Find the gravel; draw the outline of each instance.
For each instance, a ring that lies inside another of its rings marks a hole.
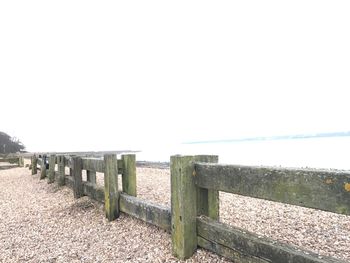
[[[46,180],[40,180],[38,175],[32,176],[27,168],[15,168],[8,170],[0,170],[0,262],[181,262],[171,255],[171,237],[169,233],[122,213],[120,218],[112,222],[108,222],[105,218],[102,205],[86,197],[74,200],[72,190],[66,187],[59,188],[54,184],[47,184]],[[322,255],[333,256],[350,262],[350,216],[346,216],[288,205],[229,194],[220,193],[220,213],[221,221],[256,233],[313,251]],[[137,169],[138,196],[156,203],[170,206],[170,174],[169,169],[160,169],[141,167]],[[184,262],[229,262],[221,257],[199,248],[192,258]],[[103,186],[103,174],[97,174],[97,183]]]

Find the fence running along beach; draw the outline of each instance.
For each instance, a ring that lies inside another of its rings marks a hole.
[[[292,246],[219,222],[219,191],[231,193],[332,212],[341,214],[350,215],[350,172],[326,170],[306,169],[293,169],[266,167],[258,167],[218,164],[218,157],[205,155],[195,156],[172,156],[170,160],[171,180],[171,208],[151,203],[137,197],[136,186],[136,159],[134,154],[121,155],[119,160],[115,154],[106,154],[101,158],[49,154],[38,158],[35,154],[31,158],[31,164],[32,174],[36,174],[39,168],[41,180],[47,177],[48,183],[57,182],[59,186],[66,185],[72,188],[75,199],[86,195],[103,203],[106,217],[110,221],[117,219],[121,212],[126,213],[171,232],[173,254],[180,259],[190,258],[199,246],[237,262],[265,263],[270,262],[337,263],[344,262],[334,258],[321,256],[315,253]],[[96,172],[104,173],[104,187],[98,187],[96,183]],[[118,191],[118,174],[122,175],[122,192]],[[82,170],[86,170],[87,180],[82,180]],[[64,171],[69,167],[69,175]]]

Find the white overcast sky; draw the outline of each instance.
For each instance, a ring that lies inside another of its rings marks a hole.
[[[241,137],[350,130],[349,112],[350,62],[350,1],[163,1],[34,1],[12,1],[0,1],[0,130],[17,137],[26,145],[29,151],[57,151],[139,149],[147,145],[161,145],[194,140],[224,139]]]

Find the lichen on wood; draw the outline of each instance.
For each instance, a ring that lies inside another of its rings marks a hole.
[[[119,203],[118,180],[118,172],[116,154],[105,154],[104,157],[104,163],[105,167],[104,176],[105,201],[105,208],[106,218],[111,221],[119,217],[119,206],[118,201]]]
[[[350,172],[306,169],[289,169],[269,167],[258,167],[231,165],[224,165],[201,163],[197,163],[195,180],[199,187],[211,189],[274,201],[295,205],[350,215],[350,192],[346,190],[346,184],[350,182]]]

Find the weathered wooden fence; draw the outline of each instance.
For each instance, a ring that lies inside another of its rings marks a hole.
[[[43,179],[47,177],[49,183],[56,181],[60,186],[67,185],[73,189],[74,197],[78,198],[84,196],[88,196],[96,200],[105,204],[105,210],[106,216],[109,220],[113,220],[118,217],[120,212],[124,212],[168,231],[170,231],[170,208],[148,202],[137,197],[136,186],[136,158],[134,154],[121,155],[121,159],[117,159],[115,154],[106,154],[103,159],[97,158],[86,158],[77,156],[57,155],[49,155],[49,170],[46,172],[46,164],[42,161],[48,157],[39,158],[33,155],[32,162],[32,174],[37,173],[36,168],[41,170],[40,178]],[[104,173],[104,187],[98,187],[96,183],[96,172]],[[118,174],[121,174],[122,180],[122,192],[118,192]],[[87,180],[82,181],[82,170],[86,170]],[[70,171],[69,175],[64,172],[67,166]],[[57,171],[55,171],[55,164],[57,164]]]
[[[199,246],[237,262],[261,263],[274,262],[323,263],[327,262],[338,263],[343,261],[328,257],[321,257],[314,253],[251,233],[247,231],[219,222],[219,191],[237,194],[295,205],[350,215],[350,173],[333,171],[302,169],[291,169],[226,165],[217,164],[218,156],[171,156],[171,208],[165,207],[142,200],[136,196],[136,168],[135,155],[121,155],[121,159],[117,159],[115,154],[107,154],[104,159],[49,155],[49,170],[46,176],[46,164],[40,159],[32,156],[32,174],[36,173],[38,163],[41,169],[41,178],[47,176],[49,184],[55,181],[60,185],[67,185],[73,188],[74,197],[78,198],[85,195],[104,203],[106,217],[110,220],[117,219],[121,211],[171,232],[173,254],[181,259],[189,258]],[[96,172],[104,172],[104,188],[99,188],[96,184]],[[118,192],[118,174],[122,174],[122,192]],[[87,170],[87,181],[82,181],[82,170]],[[70,167],[70,175],[65,175],[65,167]],[[55,163],[58,168],[55,172]]]

